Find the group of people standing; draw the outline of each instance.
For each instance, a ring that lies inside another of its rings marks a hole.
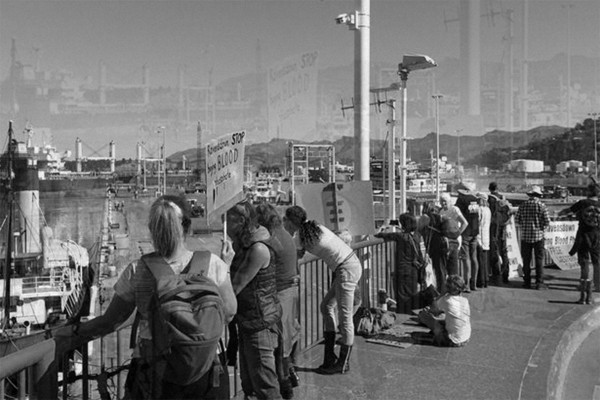
[[[315,371],[322,374],[342,374],[347,372],[354,339],[353,312],[355,291],[362,272],[361,264],[351,247],[340,237],[324,226],[308,218],[305,210],[298,206],[288,207],[282,217],[273,205],[266,203],[254,205],[247,201],[239,202],[227,211],[225,228],[227,237],[223,240],[220,257],[208,252],[190,251],[186,245],[191,226],[191,209],[184,197],[164,195],[158,198],[151,206],[148,225],[155,251],[128,265],[117,280],[113,297],[105,313],[90,321],[69,326],[56,333],[59,349],[69,349],[114,331],[137,310],[136,344],[126,386],[129,398],[174,399],[213,399],[230,398],[226,363],[236,362],[234,355],[238,355],[242,390],[246,398],[268,399],[293,398],[293,388],[300,383],[295,368],[295,359],[300,334],[299,313],[299,275],[297,259],[308,252],[320,257],[332,272],[333,279],[320,307],[323,319],[325,346],[324,361]],[[168,368],[158,375],[154,358],[159,352],[146,350],[159,340],[154,329],[157,310],[152,310],[150,305],[160,293],[159,277],[154,281],[151,275],[187,276],[192,273],[205,276],[214,284],[219,295],[223,318],[223,331],[229,325],[228,349],[219,348],[212,368],[193,381],[181,384]],[[334,352],[338,327],[341,335],[339,353]]]

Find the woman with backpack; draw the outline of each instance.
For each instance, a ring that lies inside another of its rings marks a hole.
[[[156,326],[164,327],[158,317],[165,309],[153,309],[160,294],[155,291],[160,282],[186,275],[188,271],[208,277],[204,282],[208,291],[212,284],[215,288],[212,303],[221,298],[223,319],[214,329],[219,337],[225,325],[235,314],[237,303],[229,276],[229,266],[222,260],[209,252],[193,252],[186,247],[185,240],[190,231],[191,223],[191,212],[189,204],[183,197],[166,195],[157,199],[151,206],[148,225],[155,251],[128,265],[121,274],[114,286],[114,295],[105,313],[87,322],[68,326],[56,333],[57,347],[71,349],[95,338],[109,334],[126,321],[137,308],[137,337],[132,337],[136,344],[126,383],[127,396],[132,399],[217,399],[228,398],[229,387],[227,370],[216,356],[218,341],[214,345],[210,359],[192,360],[200,364],[193,366],[208,371],[198,376],[187,376],[190,369],[186,364],[186,359],[177,357],[178,352],[170,348],[157,348],[158,344],[168,342],[170,331],[164,331],[159,335]],[[225,242],[223,254],[231,254]],[[156,276],[159,271],[161,276],[159,281]],[[169,352],[168,356],[161,352]]]

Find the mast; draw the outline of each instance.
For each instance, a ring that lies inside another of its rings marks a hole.
[[[8,177],[7,181],[8,211],[6,251],[6,260],[3,273],[5,286],[4,289],[4,317],[3,326],[8,328],[10,317],[10,299],[11,295],[10,288],[10,280],[12,271],[14,267],[14,261],[12,255],[12,228],[14,201],[13,186],[12,188],[13,173],[12,166],[13,150],[12,135],[13,137],[12,121],[9,121],[8,136]]]

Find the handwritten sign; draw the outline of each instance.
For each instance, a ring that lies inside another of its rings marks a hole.
[[[209,142],[206,147],[207,202],[206,209],[208,218],[216,213],[223,213],[232,206],[243,199],[243,184],[244,176],[243,171],[246,134],[245,130],[225,135]]]
[[[270,137],[300,137],[307,139],[316,137],[317,102],[318,53],[317,51],[290,57],[270,68],[268,72],[268,128]]]
[[[507,254],[509,259],[509,278],[516,278],[522,275],[523,262],[520,250],[520,248],[516,232],[516,227],[514,217],[511,217],[510,223],[506,225]]]
[[[578,221],[552,221],[545,233],[545,247],[553,261],[560,269],[565,270],[580,268],[576,256],[571,256],[568,254],[574,243],[578,225]]]

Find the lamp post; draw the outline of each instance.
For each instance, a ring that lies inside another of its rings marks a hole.
[[[409,73],[415,70],[432,68],[438,66],[433,59],[425,55],[404,55],[402,62],[398,67],[398,71],[401,81],[402,100],[401,115],[402,126],[401,137],[402,142],[401,145],[401,196],[400,209],[403,214],[406,210],[406,189],[407,175],[406,171],[407,135],[407,91],[406,87]]]
[[[598,159],[597,138],[597,119],[600,114],[600,113],[596,112],[592,112],[594,113],[588,113],[588,116],[590,116],[593,118],[594,130],[594,159],[595,177],[597,180],[598,176]]]
[[[439,107],[439,102],[443,95],[439,94],[435,94],[431,96],[435,101],[435,105],[436,105],[435,109],[436,131],[436,163],[435,161],[436,171],[435,175],[436,179],[436,201],[439,202],[440,200],[440,167],[439,169],[440,156],[439,152],[440,148],[440,138]]]
[[[370,72],[370,0],[355,0],[359,9],[351,13],[340,14],[335,19],[337,24],[343,24],[348,25],[350,29],[355,31],[354,75],[354,97],[357,103],[358,107],[354,114],[355,164],[355,180],[360,181],[368,181],[370,178],[370,167],[369,163],[370,147],[370,133],[369,129],[370,123],[369,100]]]
[[[463,129],[458,129],[454,132],[456,132],[457,138],[457,173],[459,176],[460,178],[460,134],[462,130]]]

